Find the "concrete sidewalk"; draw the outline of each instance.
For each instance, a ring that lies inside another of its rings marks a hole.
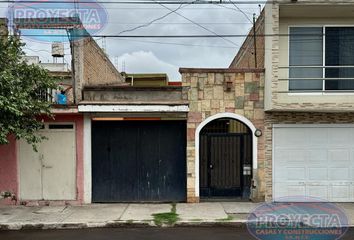
[[[81,206],[41,206],[30,207],[20,206],[0,206],[0,230],[37,229],[54,229],[77,228],[104,227],[121,227],[125,226],[130,227],[159,226],[163,225],[186,226],[218,225],[229,226],[243,226],[247,221],[248,214],[259,204],[247,202],[210,202],[206,203],[191,204],[181,203],[175,205],[171,204],[96,204]],[[344,210],[352,224],[354,221],[354,204],[339,204]]]

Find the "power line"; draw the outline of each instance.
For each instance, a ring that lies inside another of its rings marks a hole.
[[[94,34],[92,35],[88,34],[86,35],[76,35],[75,38],[78,38],[83,37],[81,38],[90,37],[96,37],[101,38],[99,37],[116,38],[221,38],[219,37],[228,38],[243,38],[249,36],[248,34],[220,34],[214,35],[216,34],[210,35],[211,34],[199,35],[112,35],[98,34]],[[327,36],[324,34],[270,34],[257,34],[254,36],[259,37],[277,37],[300,36]],[[34,37],[62,37],[65,35],[59,34],[21,34],[21,36]],[[342,34],[342,36],[347,36],[354,37],[354,34]],[[8,36],[3,34],[4,35],[0,35],[1,36]]]
[[[188,4],[192,1],[159,1],[155,2],[147,1],[97,1],[97,3],[110,4],[138,4],[145,5],[164,4],[173,5]],[[67,3],[71,3],[70,1],[58,0],[54,0],[46,2],[44,2],[40,0],[2,0],[0,3],[39,3],[44,4]],[[229,4],[233,4],[229,2],[224,2],[219,0],[213,1],[197,1],[192,4],[199,5],[208,5],[213,4],[211,5],[222,4],[226,5]],[[234,1],[235,4],[263,4],[277,2],[277,1],[270,1],[263,0],[265,1]],[[80,1],[80,4],[89,3],[93,4],[92,3],[92,1],[88,1],[82,0],[84,1]],[[321,2],[326,3],[326,1],[324,0]],[[353,2],[348,2],[351,3]]]
[[[147,27],[157,21],[161,20],[177,11],[182,8],[183,4],[180,4],[179,7],[178,7],[172,11],[157,18],[156,18],[149,22],[136,27],[130,29],[124,30],[118,33],[118,35],[121,35],[122,33],[131,32],[141,28]]]
[[[248,22],[198,22],[199,24],[208,25],[240,25],[251,24]],[[149,25],[194,25],[194,23],[193,23],[187,22],[189,23],[183,22],[164,22],[158,23],[154,22],[156,23],[152,23]],[[134,23],[135,22],[127,23],[129,22],[124,23],[119,21],[111,21],[107,23],[113,23],[116,25],[139,25],[146,24],[146,23],[139,22],[141,23],[136,22]]]
[[[233,1],[233,3],[216,0],[218,1],[198,1],[193,4],[196,5],[227,5],[236,4],[240,5],[240,4],[244,5],[263,4],[288,4],[286,3],[280,3],[276,0],[270,1]],[[172,5],[187,4],[191,1],[160,1],[156,3],[145,1],[98,1],[95,3],[104,4],[119,4],[124,5],[128,4],[137,5],[152,5],[160,3],[161,4]],[[0,3],[36,3],[45,4],[68,3],[73,3],[69,1],[59,0],[54,0],[46,2],[39,0],[2,0]],[[306,2],[307,5],[311,3],[316,4],[328,4],[328,0]],[[344,4],[354,4],[351,0],[345,1],[340,1],[337,3]],[[80,1],[80,4],[92,4],[92,1]]]
[[[228,39],[211,30],[196,22],[191,19],[188,18],[181,14],[177,12],[174,12],[174,13],[192,23],[193,23],[203,29],[213,34],[218,37],[219,37],[235,46],[239,47],[239,45]],[[173,11],[170,8],[162,4],[158,4],[160,5],[171,11]],[[156,0],[152,0],[152,1],[157,2]]]
[[[249,22],[253,24],[253,22],[249,17],[242,9],[238,7],[236,3],[231,0],[229,0],[230,4],[231,2],[234,7],[235,5],[235,8],[239,10],[246,18]]]
[[[142,40],[128,39],[118,39],[116,40],[129,41],[135,42],[150,43],[156,44],[169,45],[187,46],[196,47],[200,47],[217,48],[222,48],[231,49],[235,49],[235,47],[228,46],[214,45],[207,45],[193,44],[183,43],[169,42],[151,41]]]
[[[218,7],[219,7],[218,9],[224,8],[224,9],[236,11],[241,12],[240,10],[234,8],[219,4],[214,4]],[[248,12],[244,11],[242,11],[249,14],[253,14],[253,13],[246,11]],[[249,10],[252,9],[257,9],[255,8],[248,8]]]

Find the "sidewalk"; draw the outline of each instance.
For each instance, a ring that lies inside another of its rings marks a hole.
[[[212,202],[208,203],[189,204],[181,203],[175,205],[171,204],[96,204],[81,206],[46,206],[42,207],[38,206],[34,207],[16,206],[0,206],[0,230],[37,229],[55,229],[78,228],[109,227],[137,227],[160,226],[210,226],[214,225],[231,226],[244,226],[247,221],[247,215],[259,204],[246,202]],[[354,223],[354,204],[339,204],[345,211],[351,223]]]

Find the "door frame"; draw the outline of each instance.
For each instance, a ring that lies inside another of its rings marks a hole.
[[[42,132],[55,131],[57,132],[62,130],[67,131],[73,131],[74,133],[74,159],[75,167],[74,165],[75,175],[75,189],[77,189],[77,180],[78,182],[77,175],[77,169],[78,165],[77,160],[77,133],[76,135],[77,127],[77,123],[74,121],[60,121],[56,122],[43,122],[44,128],[39,130],[39,132]],[[20,200],[27,200],[22,198],[21,189],[21,168],[20,151],[20,147],[21,143],[18,139],[16,142],[16,163],[18,167],[17,172],[17,177],[18,185],[17,183],[18,189],[18,196]],[[57,125],[73,124],[73,129],[49,129],[49,124]],[[75,201],[78,197],[78,194],[76,190],[75,197]],[[32,200],[35,201],[41,201],[44,199],[38,199],[36,200]],[[49,141],[45,139],[44,141]],[[68,200],[71,201],[73,200]]]
[[[228,118],[240,121],[241,122],[247,126],[251,130],[252,134],[252,172],[252,176],[255,176],[255,170],[257,170],[257,159],[258,139],[254,134],[257,129],[250,120],[243,116],[233,113],[219,113],[205,119],[204,121],[200,123],[196,129],[195,134],[195,195],[196,197],[200,197],[200,169],[199,171],[200,165],[200,157],[199,153],[200,143],[200,133],[203,128],[209,123],[212,121],[223,118]]]

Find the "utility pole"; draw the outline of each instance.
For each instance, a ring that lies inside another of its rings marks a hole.
[[[257,65],[257,50],[256,35],[256,15],[254,12],[253,17],[253,28],[254,44],[254,56],[255,68],[259,67]]]

